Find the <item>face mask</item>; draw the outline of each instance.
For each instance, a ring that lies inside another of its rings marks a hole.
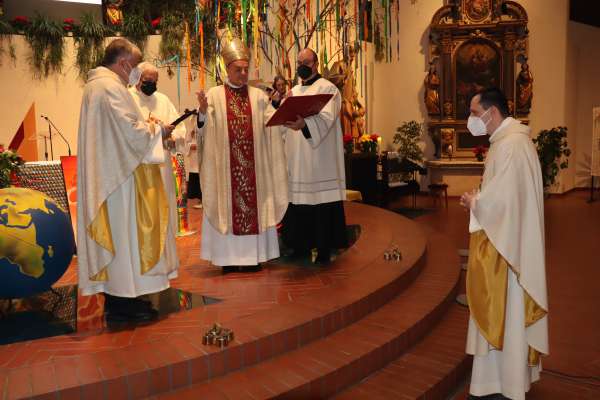
[[[128,63],[131,69],[128,75],[129,76],[128,81],[129,85],[132,86],[136,86],[138,83],[141,77],[142,72],[141,71],[137,66],[135,68],[131,68],[131,65]]]
[[[312,68],[303,64],[297,67],[297,73],[299,77],[303,80],[305,80],[309,78],[312,74]]]
[[[483,113],[480,117],[473,116],[469,116],[467,123],[467,128],[473,136],[484,136],[487,132],[487,125],[490,121],[489,119],[487,123],[483,121],[482,117],[488,113],[492,109],[490,108]]]
[[[145,95],[150,96],[157,90],[157,83],[152,81],[143,81],[140,87],[140,89]]]

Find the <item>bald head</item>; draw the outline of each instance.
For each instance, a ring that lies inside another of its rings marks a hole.
[[[304,81],[309,80],[318,74],[318,57],[315,51],[309,48],[305,48],[299,52],[297,60],[297,66],[298,76]],[[302,70],[308,71],[308,68],[310,68],[311,72],[310,74],[303,74]]]

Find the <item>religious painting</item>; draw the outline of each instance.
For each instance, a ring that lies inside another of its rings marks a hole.
[[[458,49],[455,56],[456,80],[456,119],[467,119],[469,112],[469,102],[471,97],[480,90],[490,87],[501,87],[501,74],[502,62],[500,53],[497,47],[490,41],[483,39],[474,39],[466,42]]]
[[[473,22],[479,22],[483,20],[489,16],[491,9],[491,0],[464,0],[464,9],[467,17]]]

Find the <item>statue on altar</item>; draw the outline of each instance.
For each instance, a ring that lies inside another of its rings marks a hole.
[[[521,70],[518,76],[516,81],[517,87],[517,111],[522,112],[528,113],[531,107],[533,92],[533,78],[528,65],[526,59],[521,65]]]
[[[432,115],[436,115],[440,114],[439,89],[440,84],[440,80],[437,74],[436,68],[433,61],[430,64],[429,71],[425,79],[425,90],[424,99],[428,114]]]
[[[106,23],[112,26],[117,26],[123,24],[123,14],[122,9],[124,0],[107,0],[104,2],[105,6],[105,15]]]
[[[344,60],[335,62],[332,66],[327,75],[328,79],[337,86],[342,96],[341,119],[342,130],[345,135],[350,134],[356,139],[363,135],[365,131],[364,117],[366,113],[365,107],[361,103],[357,92],[353,66],[355,58],[355,50],[354,46],[348,46]]]

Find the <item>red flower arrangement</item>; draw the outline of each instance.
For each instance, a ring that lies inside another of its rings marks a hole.
[[[161,17],[157,17],[151,21],[151,25],[153,29],[158,29],[160,25],[161,21]]]
[[[475,156],[478,161],[483,161],[483,160],[488,149],[487,147],[480,145],[478,146],[476,146],[473,150],[473,152]]]
[[[375,134],[371,134],[370,137],[373,142],[377,142],[379,138],[379,135]]]
[[[72,32],[75,26],[75,20],[72,18],[65,18],[63,21],[63,30],[66,32]]]
[[[24,30],[30,23],[29,19],[25,16],[16,16],[11,22],[12,25],[15,29],[20,30]]]

